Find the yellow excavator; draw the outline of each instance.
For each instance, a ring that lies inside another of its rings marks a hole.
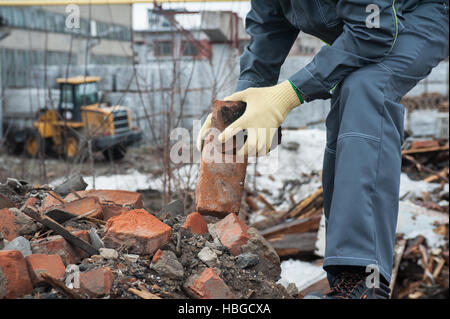
[[[67,78],[59,78],[55,81],[59,84],[60,96],[59,104],[57,109],[43,109],[39,111],[38,118],[33,124],[33,128],[25,135],[24,150],[28,156],[35,157],[41,152],[63,155],[67,159],[81,158],[90,147],[94,152],[101,151],[107,159],[120,160],[125,156],[127,146],[142,140],[142,132],[138,127],[132,127],[130,110],[123,106],[105,106],[100,104],[98,85],[101,77],[89,76],[78,76]]]

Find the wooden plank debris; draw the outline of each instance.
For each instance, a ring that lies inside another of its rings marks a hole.
[[[297,255],[303,253],[313,253],[315,249],[315,245],[317,238],[317,232],[304,232],[306,233],[283,234],[279,236],[270,238],[269,242],[274,249],[276,250],[277,254],[281,257]]]
[[[259,233],[267,239],[269,239],[281,234],[303,233],[317,231],[319,228],[321,216],[312,216],[300,219],[290,222],[274,226],[264,230]]]
[[[99,254],[99,251],[87,242],[80,238],[74,235],[68,230],[63,226],[47,216],[42,215],[34,208],[30,206],[25,206],[20,210],[30,217],[36,220],[42,224],[50,228],[67,240],[70,243],[86,252],[90,255],[95,255]]]
[[[78,293],[74,290],[69,288],[61,281],[53,277],[49,274],[44,272],[40,274],[40,275],[44,281],[63,294],[72,299],[84,299],[82,295]]]
[[[128,292],[132,293],[138,296],[143,299],[162,299],[162,298],[152,293],[147,290],[145,290],[141,287],[140,289],[130,288],[129,287]]]

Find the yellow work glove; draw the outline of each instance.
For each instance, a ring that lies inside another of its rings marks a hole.
[[[250,88],[236,93],[224,99],[226,101],[242,101],[247,103],[245,111],[243,115],[230,125],[219,135],[218,139],[223,143],[227,141],[240,131],[247,130],[248,135],[245,144],[238,150],[237,154],[241,156],[262,156],[268,153],[272,144],[272,140],[279,127],[291,110],[303,102],[300,95],[294,88],[289,81],[285,81],[277,85],[269,87],[255,88]],[[211,126],[211,113],[201,129],[197,141],[197,147],[200,151],[204,135]]]

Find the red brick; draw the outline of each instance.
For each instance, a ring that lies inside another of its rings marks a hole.
[[[203,152],[202,157],[198,181],[196,189],[196,211],[203,215],[211,215],[222,218],[231,213],[239,213],[244,184],[247,164],[246,157],[243,163],[237,163],[235,155],[233,163],[209,163],[203,159],[207,152]],[[213,108],[211,123],[212,127],[222,131],[236,119],[233,115],[238,114],[246,106],[239,102],[233,102],[215,101]],[[214,143],[213,135],[209,135],[205,140],[205,144]],[[228,110],[232,110],[232,112],[221,112],[223,109]],[[230,116],[224,116],[229,113]]]
[[[109,294],[114,281],[114,276],[112,272],[109,267],[104,267],[93,270],[88,271],[80,274],[80,291],[94,298],[98,297],[102,297]]]
[[[65,200],[69,201],[73,201],[79,197],[96,197],[100,200],[100,204],[103,209],[103,218],[106,222],[112,217],[117,216],[132,209],[139,209],[143,208],[142,196],[140,193],[136,192],[117,190],[94,190],[82,191],[77,192],[78,197],[73,193],[67,195]]]
[[[57,235],[58,236],[51,236],[41,240],[37,241],[32,241],[31,244],[32,250],[34,254],[49,254],[47,255],[55,254],[60,256],[62,260],[65,265],[78,263],[83,259],[89,257],[87,253],[80,249],[75,247],[68,242],[61,236]],[[84,240],[90,243],[89,236],[89,232],[85,230],[73,232],[74,235],[78,236]]]
[[[203,234],[208,232],[208,229],[207,224],[202,216],[202,215],[197,212],[193,212],[186,217],[186,220],[183,227],[186,229],[190,230],[192,233],[197,234]]]
[[[38,207],[40,203],[40,200],[37,198],[35,197],[31,197],[27,199],[25,203],[27,206]]]
[[[247,231],[248,227],[234,214],[230,214],[226,217],[220,221],[216,224],[216,233],[220,241],[224,246],[228,248],[232,255],[236,256],[242,253],[241,246],[245,245],[249,238]]]
[[[6,196],[2,194],[0,194],[0,209],[7,208],[12,208],[18,206]]]
[[[107,221],[111,218],[117,216],[118,216],[123,213],[126,213],[130,211],[128,208],[114,205],[102,205],[103,211],[103,220]]]
[[[41,203],[39,210],[42,213],[47,211],[50,209],[55,206],[62,204],[61,202],[52,196],[48,194],[45,198]]]
[[[138,209],[143,208],[142,195],[137,192],[118,190],[99,190],[94,189],[87,191],[80,191],[76,193],[81,197],[90,196],[98,197],[102,205],[109,205],[113,204],[121,206],[127,206],[131,208]],[[79,197],[72,193],[65,197],[65,200],[71,201]]]
[[[53,277],[63,281],[65,274],[65,266],[60,256],[56,255],[33,254],[26,257],[26,260],[29,273],[32,282],[35,286],[44,282],[40,275],[43,272],[47,273]]]
[[[88,196],[88,191],[84,190],[82,191],[76,191],[76,195],[74,192],[67,194],[64,198],[64,199],[66,202],[70,202],[76,200],[80,198],[84,198]]]
[[[3,235],[3,237],[9,241],[10,241],[19,236],[20,229],[20,225],[16,222],[16,218],[14,214],[7,208],[3,208],[5,209],[0,209],[0,231]]]
[[[7,251],[0,251],[0,299],[6,298],[8,299],[17,298],[32,292],[33,288],[28,272],[25,260],[21,252],[14,250]]]
[[[186,290],[191,297],[198,299],[233,299],[235,298],[232,292],[228,286],[224,282],[215,272],[212,268],[207,268],[198,275],[191,276],[187,281],[185,285]]]
[[[94,211],[89,217],[96,218],[103,218],[102,211],[103,213],[103,209],[98,198],[96,197],[87,197],[68,202],[65,204],[60,204],[52,207],[52,208],[57,208],[68,212],[74,215],[82,215],[89,212]]]
[[[416,141],[413,141],[411,145],[410,149],[418,149],[425,148],[438,147],[440,146],[438,141],[436,140],[420,140]]]
[[[110,218],[106,225],[106,232],[103,240],[106,247],[117,248],[123,246],[127,248],[129,253],[133,253],[143,255],[148,254],[152,254],[161,246],[165,244],[169,241],[172,231],[170,227],[160,221],[148,212],[142,209],[137,209],[121,215]]]

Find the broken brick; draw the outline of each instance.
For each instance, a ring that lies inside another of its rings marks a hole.
[[[0,251],[0,299],[6,298],[8,299],[17,298],[32,292],[33,288],[28,272],[26,263],[22,253],[16,250],[10,250],[6,251]]]
[[[112,272],[108,266],[100,268],[81,273],[80,276],[80,291],[90,296],[95,298],[102,297],[109,294],[114,280],[114,276]]]
[[[40,212],[43,213],[47,211],[55,206],[62,204],[61,202],[52,196],[48,194],[45,198],[41,203],[41,205],[39,209]]]
[[[86,198],[79,199],[72,201],[52,207],[52,209],[59,209],[70,213],[77,216],[93,211],[89,216],[93,218],[103,218],[102,214],[103,210],[99,200],[97,197],[84,197]]]
[[[0,209],[7,208],[16,207],[16,204],[12,201],[6,196],[2,194],[0,194]]]
[[[212,268],[207,268],[198,275],[194,275],[189,278],[185,284],[185,288],[189,295],[194,298],[199,299],[234,299],[234,295],[228,286],[224,282],[215,272]]]
[[[183,226],[184,228],[189,230],[191,233],[196,234],[203,234],[208,232],[208,229],[207,224],[202,216],[202,215],[197,212],[193,212],[186,217],[186,220]]]
[[[416,149],[427,148],[438,147],[440,146],[438,141],[436,140],[420,140],[416,141],[413,141],[411,144],[410,149]]]
[[[37,198],[35,197],[31,197],[27,199],[25,203],[26,206],[37,207],[39,206],[40,202],[41,201]]]
[[[98,197],[102,205],[109,205],[113,204],[121,206],[126,206],[131,208],[138,209],[143,208],[142,196],[140,193],[136,192],[120,190],[101,190],[94,189],[87,191],[80,191],[76,194],[81,197],[91,196]],[[74,200],[78,198],[75,194],[71,193],[65,197],[65,200],[70,201]]]
[[[97,190],[93,189],[88,191],[78,191],[77,194],[71,193],[65,197],[65,201],[72,201],[77,199],[80,197],[94,197],[98,198],[102,207],[103,213],[103,220],[107,221],[111,218],[119,215],[132,209],[139,209],[143,208],[142,196],[140,193],[136,192],[117,190]]]
[[[228,249],[232,255],[236,256],[242,253],[241,246],[245,245],[249,238],[247,231],[248,227],[234,214],[229,214],[228,216],[216,223],[216,234],[223,245],[228,248]]]
[[[120,214],[125,213],[131,211],[128,208],[119,206],[111,205],[102,205],[103,211],[103,220],[106,221],[115,216],[119,216]]]
[[[140,255],[152,254],[160,247],[169,241],[172,231],[170,227],[162,222],[145,210],[141,209],[136,209],[128,212],[128,213],[113,217],[109,219],[106,225],[106,232],[103,239],[105,246],[113,248],[126,247],[129,253],[142,254]]]
[[[7,208],[2,208],[4,209],[0,209],[0,233],[2,233],[4,238],[10,241],[19,236],[20,230],[20,225],[16,222],[16,218],[14,214]]]
[[[59,280],[63,280],[65,275],[65,266],[60,256],[58,255],[33,254],[26,257],[25,258],[32,283],[36,286],[44,282],[40,275],[40,274],[44,272]]]
[[[32,250],[34,254],[54,254],[59,255],[66,266],[70,264],[74,264],[79,262],[83,259],[89,257],[87,253],[80,249],[75,247],[63,238],[62,236],[56,235],[57,236],[52,236],[36,241],[32,241],[31,244]],[[89,232],[85,230],[74,232],[72,233],[89,243],[90,241],[89,236]]]
[[[203,215],[211,215],[222,218],[231,213],[237,214],[239,212],[244,185],[247,163],[246,157],[243,163],[237,163],[235,154],[233,156],[233,163],[215,163],[213,162],[209,163],[202,158],[200,168],[199,177],[196,189],[196,211]],[[213,108],[211,122],[212,127],[222,131],[245,111],[245,103],[241,102],[228,102],[215,100]],[[213,135],[210,135],[206,138],[205,143],[214,143]]]
[[[14,239],[19,236],[28,235],[32,235],[40,228],[35,221],[16,208],[6,208],[0,210],[0,231],[3,235],[3,237],[10,241]]]

